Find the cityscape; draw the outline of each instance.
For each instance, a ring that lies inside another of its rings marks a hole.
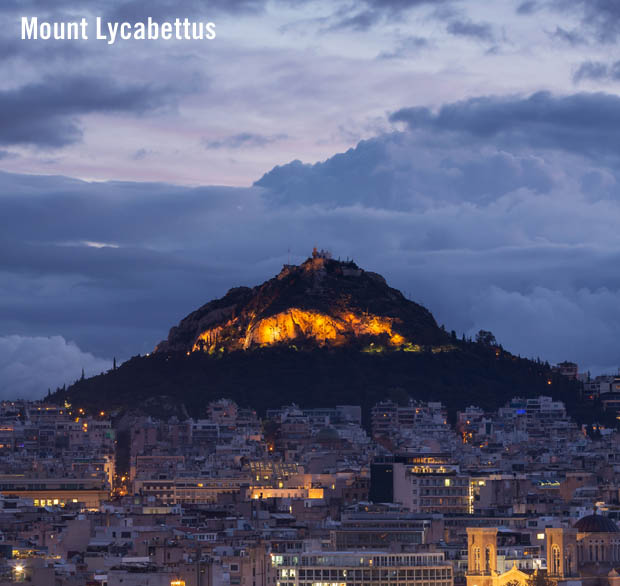
[[[137,585],[365,585],[476,586],[552,584],[615,585],[620,554],[620,436],[615,428],[575,423],[561,401],[541,396],[526,399],[515,397],[494,412],[475,405],[457,413],[452,421],[441,402],[382,400],[371,409],[367,426],[360,405],[305,409],[291,404],[262,414],[224,398],[208,403],[201,418],[163,420],[141,414],[91,413],[76,405],[34,401],[3,402],[0,406],[0,551],[4,558],[2,584],[24,581],[44,586],[79,584]],[[579,372],[576,363],[564,362],[553,368],[562,376],[583,381],[583,392],[615,415],[620,395],[620,375],[590,377]]]
[[[620,57],[620,0],[0,0],[0,586],[620,586]]]

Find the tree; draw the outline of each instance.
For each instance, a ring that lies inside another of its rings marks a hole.
[[[484,330],[480,330],[476,335],[476,343],[486,346],[496,346],[497,342],[495,337],[492,332]]]

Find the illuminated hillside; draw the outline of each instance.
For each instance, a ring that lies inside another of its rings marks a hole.
[[[222,351],[252,350],[256,348],[282,345],[298,348],[321,347],[341,347],[353,345],[376,345],[382,348],[403,349],[419,348],[423,345],[433,346],[445,343],[448,337],[436,324],[431,314],[423,307],[406,299],[400,292],[389,287],[380,275],[362,270],[354,262],[333,260],[327,252],[314,250],[312,257],[300,265],[286,265],[276,277],[254,288],[232,288],[224,298],[212,301],[183,319],[178,326],[171,329],[168,339],[157,346],[157,351],[205,352],[211,354]]]
[[[232,343],[238,342],[238,349],[248,349],[254,346],[269,346],[284,343],[293,343],[297,340],[314,341],[318,346],[329,345],[338,346],[346,344],[351,338],[366,336],[387,336],[390,345],[395,347],[403,345],[406,341],[403,336],[393,331],[394,318],[363,314],[359,315],[351,311],[340,312],[332,316],[316,311],[292,308],[275,315],[253,321],[248,327],[246,335],[235,339]],[[201,333],[193,346],[192,351],[204,351],[213,352],[217,350],[219,341],[226,329],[234,329],[238,317],[224,325],[209,329]]]

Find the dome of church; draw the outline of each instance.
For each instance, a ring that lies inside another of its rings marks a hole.
[[[620,532],[620,530],[616,524],[612,520],[605,516],[596,514],[592,514],[579,519],[574,526],[580,533],[611,533]]]

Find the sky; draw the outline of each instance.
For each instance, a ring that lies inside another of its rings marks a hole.
[[[2,0],[0,12],[0,398],[37,397],[82,375],[96,374],[134,355],[148,353],[184,315],[234,286],[258,284],[276,274],[286,261],[303,262],[315,245],[384,275],[390,284],[431,310],[440,324],[472,337],[480,329],[491,330],[502,345],[517,354],[556,362],[572,359],[583,371],[615,373],[620,365],[620,190],[620,4],[612,0],[240,0],[82,0]],[[173,20],[177,17],[216,24],[217,38],[209,41],[117,41],[113,46],[97,40],[20,40],[21,16],[54,22],[100,17],[107,21]]]

